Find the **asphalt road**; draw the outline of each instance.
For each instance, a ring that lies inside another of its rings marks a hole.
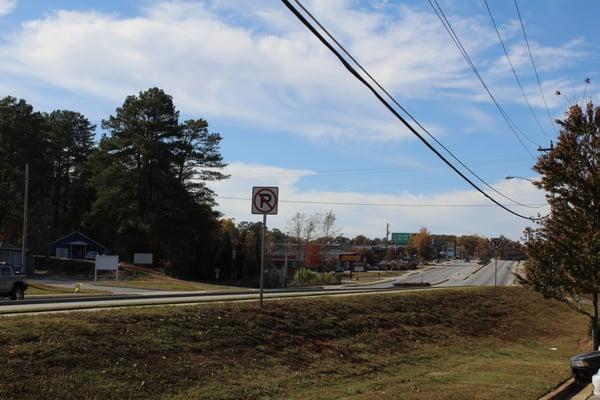
[[[475,262],[452,261],[438,266],[431,266],[425,267],[421,270],[412,271],[398,278],[395,282],[408,282],[412,283],[427,282],[435,286],[494,286],[494,276],[495,264],[493,260],[483,267]],[[506,260],[498,260],[497,271],[497,286],[509,286],[514,284],[514,273],[518,267],[518,262]]]

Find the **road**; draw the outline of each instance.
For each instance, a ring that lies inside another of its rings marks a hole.
[[[454,260],[449,262],[439,265],[425,267],[421,270],[412,271],[398,278],[395,282],[406,282],[410,283],[427,282],[435,286],[494,286],[494,276],[495,264],[493,260],[485,266],[478,265],[475,261],[467,262]],[[497,273],[497,286],[507,286],[514,285],[514,273],[517,269],[519,265],[517,261],[503,260],[498,260]]]
[[[238,291],[206,292],[169,292],[118,288],[122,290],[111,295],[91,295],[31,296],[17,303],[6,300],[0,302],[0,314],[7,314],[27,312],[37,312],[130,306],[142,306],[168,304],[182,304],[217,301],[233,301],[254,300],[258,299],[258,290],[246,289]],[[389,278],[373,284],[345,286],[333,286],[321,288],[306,288],[274,289],[265,291],[265,298],[279,298],[305,296],[316,296],[367,293],[382,291],[396,290],[394,283],[409,283],[428,282],[435,287],[482,286],[494,286],[494,261],[482,267],[475,262],[466,262],[454,260],[437,265],[427,266],[420,270],[411,271],[397,278]],[[514,284],[514,273],[519,264],[514,261],[498,260],[497,286],[508,286]]]

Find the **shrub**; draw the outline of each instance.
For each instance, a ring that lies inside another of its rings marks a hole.
[[[326,285],[338,284],[341,282],[341,278],[342,277],[330,272],[324,273],[316,272],[316,271],[304,268],[298,270],[294,273],[293,278],[292,286],[299,285],[319,285],[328,284]]]

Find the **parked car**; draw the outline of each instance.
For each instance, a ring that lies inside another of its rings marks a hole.
[[[91,252],[87,252],[85,256],[86,259],[90,259],[95,260],[97,255],[99,255],[99,253],[94,251],[89,251]]]
[[[19,270],[8,264],[0,264],[0,297],[9,297],[13,300],[22,300],[27,289],[28,285],[25,275],[21,274]]]
[[[593,375],[597,373],[600,368],[600,351],[595,351],[586,353],[575,356],[570,359],[570,366],[573,374],[577,382],[582,383],[586,383],[591,382]]]

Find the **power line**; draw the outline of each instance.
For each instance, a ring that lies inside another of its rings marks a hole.
[[[514,77],[519,87],[523,97],[530,111],[538,126],[545,136],[550,140],[550,137],[542,126],[533,109],[525,92],[521,82],[517,74],[506,47],[496,23],[488,3],[487,0],[483,0],[491,20],[493,26],[497,34],[500,43],[502,47],[507,60],[512,71]]]
[[[288,200],[283,200],[279,199],[278,201],[282,203],[303,204],[326,205],[355,206],[366,206],[389,207],[496,207],[496,204],[434,204],[412,203],[373,203],[351,202],[318,201]],[[253,200],[249,197],[223,196],[217,196],[216,200],[220,199],[231,200],[250,201]],[[520,207],[542,208],[549,205],[545,203],[534,203],[532,204],[527,204]],[[505,204],[506,207],[519,207],[518,205]]]
[[[511,131],[524,149],[535,162],[536,158],[523,141],[519,135],[519,133],[531,143],[535,145],[537,144],[523,132],[510,117],[496,99],[487,85],[465,49],[445,14],[437,2],[437,0],[428,0],[429,3],[437,16],[455,44],[467,62],[490,97]],[[436,5],[433,4],[434,1]]]
[[[373,83],[397,106],[416,124],[432,139],[441,147],[456,161],[482,183],[500,196],[516,204],[522,205],[523,204],[507,196],[489,184],[464,163],[451,151],[433,135],[405,108],[362,66],[346,49],[302,4],[299,0],[294,0],[298,5],[324,32],[358,67],[366,76],[370,78]]]
[[[542,88],[541,83],[534,60],[528,39],[524,26],[524,25],[519,8],[517,0],[514,1],[515,6],[522,30],[529,56],[533,69],[537,82],[539,90],[545,106],[551,125],[556,130],[546,99]]]
[[[518,217],[534,221],[542,219],[543,218],[528,217],[512,210],[499,202],[484,191],[459,170],[449,161],[434,147],[403,117],[383,98],[380,93],[360,75],[346,60],[314,27],[288,0],[281,0],[284,4],[297,18],[301,22],[312,32],[314,36],[322,42],[338,59],[351,74],[371,91],[374,96],[422,142],[456,173],[463,179],[484,196],[494,203],[508,212]]]

